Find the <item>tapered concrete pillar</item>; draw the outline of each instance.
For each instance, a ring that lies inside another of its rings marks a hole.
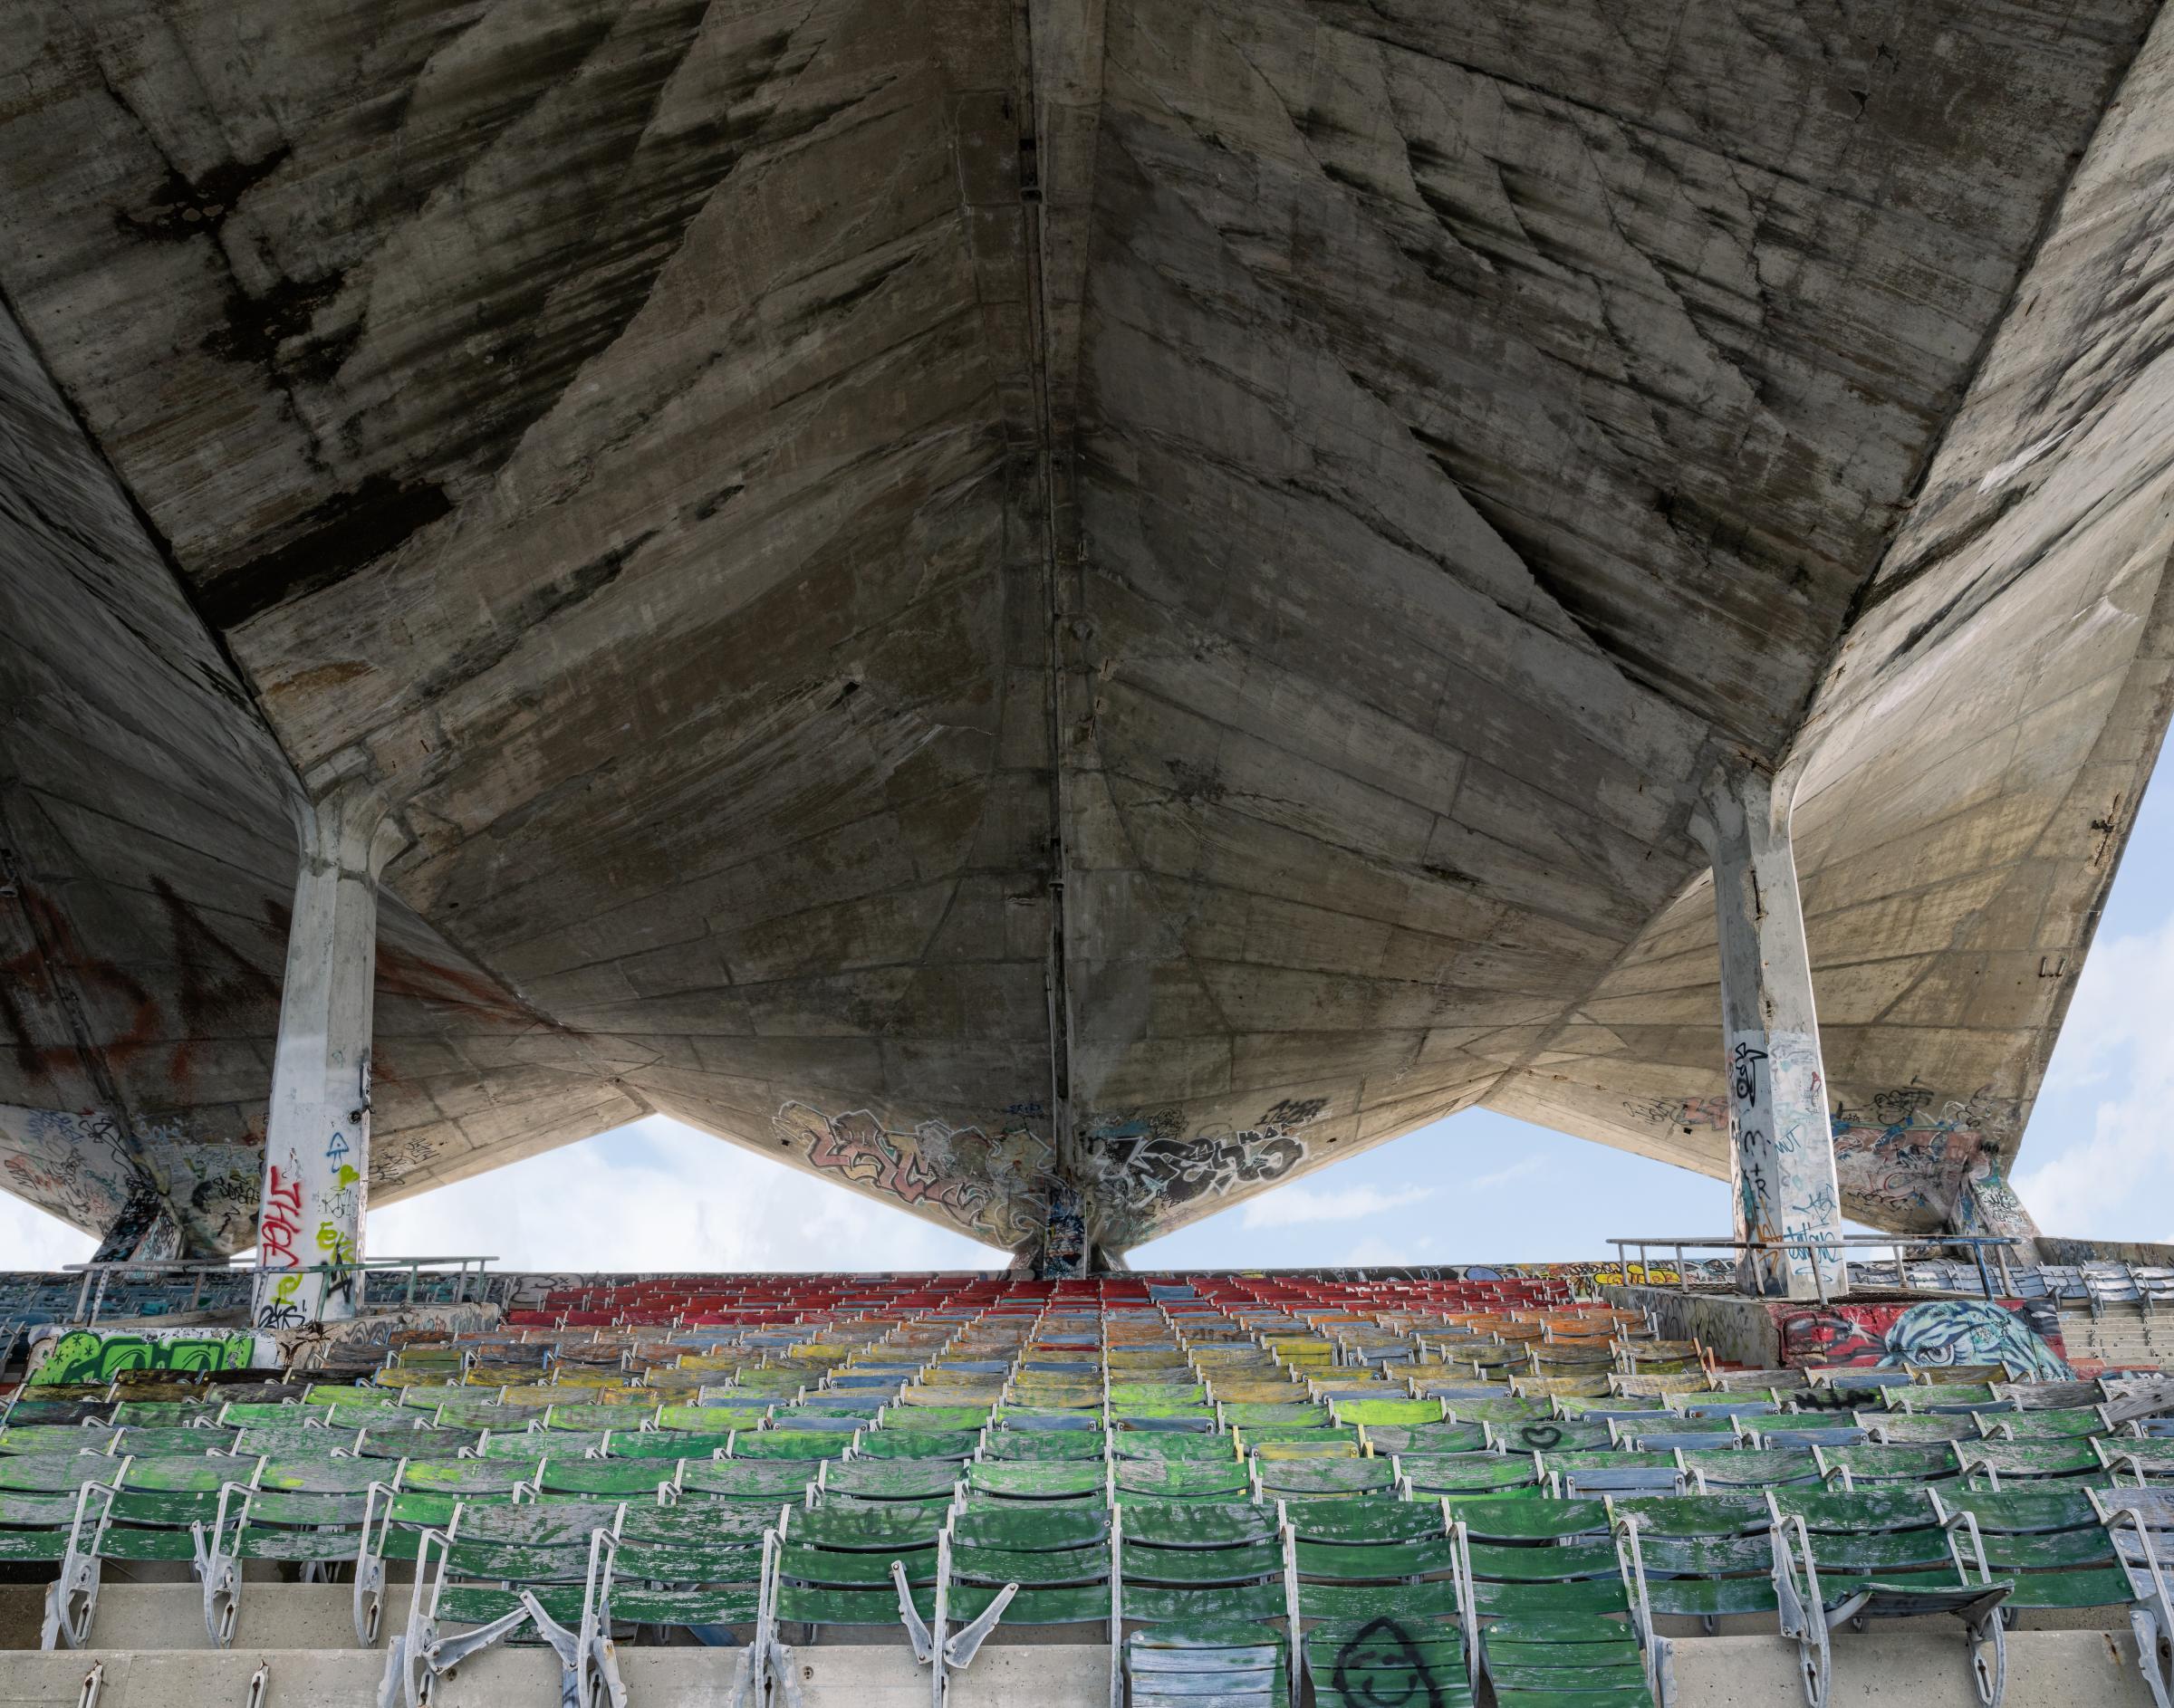
[[[1720,952],[1724,1063],[1731,1102],[1735,1238],[1740,1241],[1776,1241],[1785,1248],[1742,1254],[1737,1271],[1743,1290],[1765,1296],[1806,1300],[1846,1291],[1840,1204],[1831,1121],[1790,830],[1788,790],[1763,771],[1731,766],[1715,783],[1693,825],[1712,859]]]
[[[377,884],[384,861],[399,842],[389,831],[385,793],[376,786],[350,779],[334,784],[301,815],[301,857],[286,960],[274,1069],[259,1230],[259,1262],[270,1268],[257,1281],[254,1318],[260,1327],[280,1327],[351,1317],[362,1303],[361,1272],[341,1270],[361,1255],[368,1169]],[[331,1265],[331,1272],[304,1272],[318,1265]]]

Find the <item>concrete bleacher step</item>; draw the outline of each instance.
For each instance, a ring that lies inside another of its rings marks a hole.
[[[113,1650],[11,1655],[0,1666],[0,1708],[78,1708],[86,1673],[102,1661],[101,1708],[243,1708],[260,1666],[265,1673],[262,1708],[373,1708],[380,1673],[378,1657],[349,1649],[236,1649],[231,1651]],[[1973,1708],[1977,1703],[1958,1644],[1936,1624],[1838,1636],[1833,1702],[1842,1708]],[[2008,1639],[2008,1700],[2039,1708],[2151,1708],[2128,1633],[2060,1630],[2012,1632]],[[1051,1645],[986,1650],[969,1672],[952,1675],[950,1708],[1106,1708],[1109,1650],[1099,1645]],[[1679,1642],[1675,1648],[1674,1708],[1768,1708],[1800,1702],[1795,1647],[1769,1636],[1715,1636]],[[928,1677],[900,1647],[838,1646],[799,1649],[791,1657],[803,1708],[919,1708],[928,1701]],[[621,1650],[620,1666],[633,1708],[731,1708],[736,1684],[733,1657],[718,1651],[663,1648]],[[480,1655],[440,1684],[434,1708],[531,1708],[555,1699],[556,1663],[542,1651],[499,1649]]]

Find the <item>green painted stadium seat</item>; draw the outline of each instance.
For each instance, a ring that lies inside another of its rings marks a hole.
[[[445,1530],[424,1530],[417,1554],[417,1582],[405,1630],[389,1645],[381,1701],[397,1683],[409,1708],[421,1708],[436,1681],[482,1650],[529,1632],[555,1650],[561,1664],[561,1702],[569,1708],[624,1700],[609,1629],[599,1625],[605,1539],[616,1532],[624,1510],[620,1504],[570,1502],[496,1505],[461,1502]]]

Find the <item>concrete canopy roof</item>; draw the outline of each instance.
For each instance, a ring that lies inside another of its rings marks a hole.
[[[1688,812],[1719,758],[1746,753],[1797,778],[1799,851],[1849,1213],[1885,1227],[1935,1228],[2014,1154],[2165,722],[2171,389],[2164,203],[2174,171],[2174,39],[2144,0],[1476,4],[1477,0],[26,0],[0,43],[1,657],[6,660],[0,1185],[92,1229],[148,1186],[207,1251],[251,1242],[300,775],[360,759],[394,783],[408,843],[385,878],[371,1193],[381,1203],[661,1110],[1008,1247],[1037,1238],[1053,1175],[1075,1184],[1091,1236],[1112,1253],[1290,1176],[1474,1104],[1726,1175],[1712,916]]]

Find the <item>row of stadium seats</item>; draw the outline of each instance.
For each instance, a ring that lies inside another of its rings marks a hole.
[[[2012,1383],[2004,1368],[1724,1372],[1696,1345],[1661,1343],[1638,1315],[1585,1303],[1338,1307],[1183,1293],[1138,1303],[1004,1299],[671,1330],[625,1322],[402,1335],[367,1382],[211,1392],[30,1388],[0,1420],[0,1557],[54,1569],[47,1641],[89,1641],[103,1561],[164,1562],[198,1578],[212,1640],[229,1639],[251,1561],[351,1579],[358,1641],[375,1642],[389,1578],[412,1569],[424,1586],[389,1650],[390,1688],[409,1700],[475,1647],[510,1639],[549,1643],[578,1696],[611,1695],[617,1639],[642,1629],[743,1642],[767,1668],[782,1638],[856,1623],[897,1631],[935,1673],[965,1666],[996,1627],[1108,1626],[1115,1674],[1136,1704],[1207,1695],[1280,1704],[1303,1679],[1319,1703],[1466,1699],[1478,1677],[1519,1708],[1648,1703],[1665,1686],[1668,1619],[1770,1614],[1823,1691],[1831,1625],[1864,1615],[1931,1610],[1964,1619],[1996,1699],[2003,1647],[1996,1607],[2123,1608],[2168,1628],[2150,1597],[2174,1442],[2111,1417],[2118,1385]]]

